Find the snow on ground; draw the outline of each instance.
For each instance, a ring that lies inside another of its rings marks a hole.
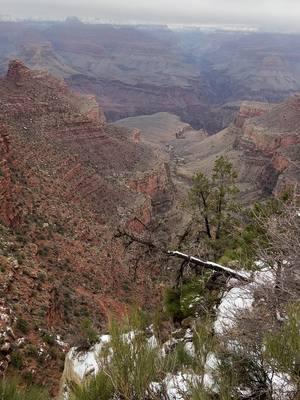
[[[79,379],[79,381],[83,381],[85,377],[91,374],[96,374],[99,370],[99,356],[105,345],[110,342],[112,336],[108,335],[101,335],[99,339],[98,343],[92,347],[89,351],[82,352],[78,352],[76,348],[72,348],[67,355],[68,360],[72,365],[72,369],[74,373]],[[124,341],[129,343],[135,338],[136,332],[131,331],[123,335]],[[155,336],[153,334],[148,340],[149,347],[154,348],[158,346],[158,342]]]
[[[101,351],[105,344],[110,342],[110,335],[103,335],[99,337],[99,342],[88,351],[84,352],[79,352],[73,347],[67,355],[68,361],[70,361],[72,365],[73,372],[79,379],[81,381],[87,376],[91,374],[96,374],[99,370],[98,358]]]
[[[269,372],[268,375],[269,378],[272,383],[273,399],[276,400],[289,399],[292,395],[296,393],[297,389],[296,385],[291,382],[291,378],[288,374],[284,373],[276,372]]]
[[[220,335],[233,326],[237,314],[244,310],[251,309],[254,301],[254,292],[259,287],[273,286],[275,278],[272,270],[266,268],[263,262],[258,261],[257,266],[262,269],[254,273],[249,282],[242,284],[238,279],[231,279],[229,282],[229,288],[225,294],[217,310],[217,316],[214,325],[215,332]],[[219,361],[214,353],[209,353],[205,365],[203,379],[192,372],[187,373],[167,374],[162,383],[153,382],[151,385],[151,390],[159,392],[162,388],[166,389],[170,400],[183,400],[184,396],[190,389],[191,385],[201,381],[205,388],[217,392],[218,388],[214,376]],[[96,374],[99,370],[99,355],[104,345],[110,342],[111,339],[109,335],[104,335],[99,338],[99,342],[90,350],[86,352],[78,352],[73,347],[67,355],[68,360],[71,362],[73,371],[81,383],[87,375]],[[288,375],[273,372],[270,378],[272,382],[275,400],[280,400],[283,392],[289,393],[293,391],[294,387],[290,384],[290,379]],[[193,357],[195,354],[195,348],[192,342],[193,334],[192,330],[188,329],[183,340],[186,351]],[[179,342],[176,338],[171,338],[161,347],[161,354],[164,355]],[[153,333],[148,342],[150,347],[155,348],[159,345]],[[131,342],[134,338],[136,334],[134,331],[123,335],[125,341]],[[237,346],[233,342],[231,346]],[[242,275],[246,276],[247,272]]]
[[[215,354],[211,352],[211,353],[208,354],[205,365],[204,371],[205,371],[203,379],[203,384],[206,389],[209,389],[215,392],[219,391],[218,390],[216,382],[214,376],[214,374],[218,366],[219,361]]]
[[[259,287],[272,286],[275,280],[274,273],[270,268],[264,268],[259,271],[257,271],[253,274],[251,282],[242,285],[237,279],[231,279],[229,282],[230,289],[225,294],[222,299],[220,304],[217,309],[217,317],[214,324],[214,329],[217,334],[221,334],[232,327],[234,323],[237,314],[244,310],[251,309],[254,301],[254,291]],[[255,264],[260,267],[264,265],[262,261],[259,261]]]
[[[196,384],[199,379],[199,377],[193,373],[179,373],[175,374],[168,373],[162,383],[153,382],[150,386],[150,391],[158,394],[164,390],[168,396],[168,400],[184,400],[192,385],[196,385]]]

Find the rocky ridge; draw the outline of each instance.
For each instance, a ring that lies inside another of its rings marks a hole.
[[[279,105],[273,105],[268,103],[248,102],[243,102],[232,124],[226,129],[210,137],[202,137],[198,142],[193,144],[192,149],[188,147],[181,150],[181,156],[184,161],[176,167],[176,174],[188,181],[196,171],[201,170],[207,173],[211,173],[214,160],[219,156],[224,155],[229,158],[238,172],[238,180],[242,198],[248,203],[271,194],[278,195],[282,194],[285,190],[299,186],[300,176],[299,170],[300,166],[299,150],[300,136],[299,126],[300,120],[299,96],[295,95]]]
[[[250,118],[246,120],[241,128],[242,132],[238,145],[245,151],[259,152],[264,157],[268,159],[275,174],[278,178],[275,183],[273,189],[273,193],[278,195],[290,187],[294,187],[299,184],[300,176],[300,160],[299,156],[300,142],[300,132],[299,128],[300,118],[300,95],[294,95],[284,103],[272,106],[266,105],[257,110],[255,115],[251,114]],[[240,113],[245,111],[243,106]]]
[[[33,69],[45,70],[58,77],[65,78],[72,87],[85,93],[94,93],[110,122],[123,118],[165,111],[176,114],[197,129],[203,128],[210,133],[215,133],[227,127],[236,112],[237,104],[244,100],[278,102],[299,90],[299,67],[300,52],[298,35],[234,32],[205,32],[197,30],[172,30],[164,26],[120,26],[105,24],[74,24],[69,21],[57,23],[51,22],[18,22],[0,22],[0,69],[3,73],[9,59],[17,56]]]
[[[124,240],[117,235],[120,229],[136,235],[150,228],[155,219],[165,217],[172,206],[172,189],[166,169],[161,168],[164,163],[151,147],[137,142],[136,132],[107,124],[93,97],[79,95],[71,91],[64,82],[44,72],[31,70],[19,61],[11,61],[6,78],[1,78],[0,93],[0,153],[1,157],[0,194],[0,263],[1,267],[0,286],[3,307],[9,311],[10,318],[1,325],[2,338],[6,338],[8,330],[13,332],[8,345],[6,339],[0,343],[0,362],[6,375],[14,374],[15,369],[21,368],[23,378],[48,387],[55,394],[64,352],[77,337],[83,320],[87,319],[99,329],[110,313],[119,315],[125,312],[129,303],[150,307],[161,297],[161,281],[157,278],[163,274],[160,266],[152,257],[146,261],[137,245],[130,252],[126,251]],[[140,265],[134,268],[136,256]]]

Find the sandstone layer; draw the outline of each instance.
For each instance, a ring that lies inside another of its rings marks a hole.
[[[87,319],[100,330],[110,314],[123,314],[130,303],[151,308],[161,296],[161,279],[163,272],[155,257],[145,257],[138,245],[130,246],[118,234],[119,230],[138,235],[149,229],[156,219],[165,218],[172,206],[173,191],[165,161],[151,147],[139,142],[136,131],[106,124],[105,118],[94,97],[79,95],[71,91],[64,82],[42,71],[33,71],[17,60],[11,62],[6,77],[0,80],[0,259],[1,270],[0,285],[2,306],[8,314],[0,328],[7,341],[0,353],[0,371],[8,375],[14,371],[14,359],[21,356],[23,376],[30,374],[35,383],[47,385],[53,391],[57,390],[64,351],[79,338],[83,321]]]

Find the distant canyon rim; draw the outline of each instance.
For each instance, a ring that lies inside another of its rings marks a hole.
[[[95,95],[109,122],[113,122],[123,118],[160,112],[169,112],[177,115],[196,129],[203,129],[211,135],[230,125],[242,101],[249,100],[277,103],[300,90],[300,46],[299,35],[237,31],[201,31],[194,29],[169,29],[165,26],[89,24],[71,18],[64,22],[0,22],[0,71],[5,72],[8,61],[13,58],[19,58],[32,68],[46,70],[55,76],[64,78],[71,87],[84,93]]]

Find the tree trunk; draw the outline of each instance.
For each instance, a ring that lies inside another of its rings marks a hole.
[[[177,257],[187,261],[195,265],[196,265],[213,270],[217,272],[223,273],[225,275],[245,282],[249,282],[250,280],[246,273],[241,272],[237,271],[234,270],[212,262],[204,261],[198,258],[176,251],[168,251],[167,255]]]

